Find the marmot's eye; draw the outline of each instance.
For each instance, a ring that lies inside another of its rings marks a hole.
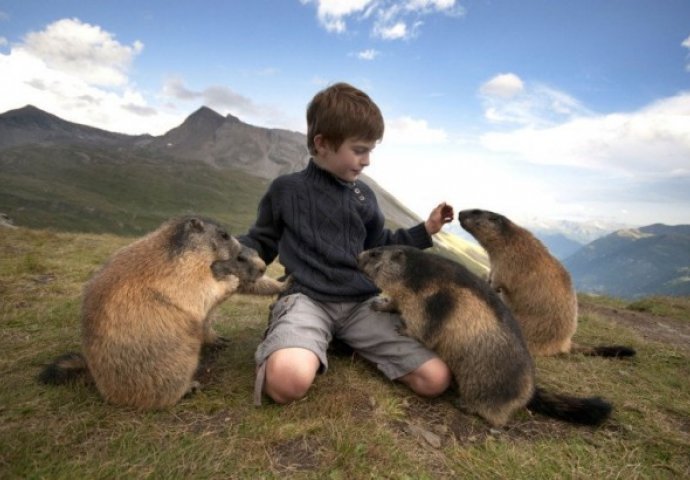
[[[226,232],[221,230],[220,235],[223,240],[229,240],[230,238],[229,234]]]

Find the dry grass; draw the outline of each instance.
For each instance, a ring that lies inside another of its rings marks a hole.
[[[253,352],[263,333],[270,299],[236,295],[217,312],[217,329],[231,340],[230,345],[207,359],[202,391],[166,411],[143,413],[106,405],[89,385],[45,387],[34,380],[42,365],[64,351],[79,349],[78,310],[81,287],[93,270],[113,251],[130,240],[111,236],[62,234],[21,229],[0,231],[0,336],[2,388],[0,392],[0,478],[396,478],[527,478],[531,479],[572,478],[690,478],[690,348],[652,341],[600,315],[583,315],[576,340],[582,344],[625,343],[638,349],[637,359],[620,361],[574,356],[537,360],[540,383],[547,387],[581,395],[600,394],[615,403],[614,417],[599,429],[576,427],[522,412],[504,429],[494,431],[477,418],[456,409],[452,393],[428,401],[383,378],[373,367],[345,350],[333,351],[329,373],[318,378],[306,399],[282,408],[267,401],[259,408],[252,406]]]

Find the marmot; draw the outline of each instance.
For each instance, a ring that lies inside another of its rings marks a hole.
[[[488,254],[490,259],[489,283],[499,294],[519,323],[531,354],[537,356],[547,356],[570,352],[611,357],[624,357],[636,355],[634,349],[623,346],[584,347],[574,344],[571,340],[576,331],[578,314],[577,297],[569,274],[562,264],[548,252],[547,248],[527,230],[517,225],[504,216],[493,212],[475,209],[459,211],[458,218],[463,228],[475,237]]]
[[[210,315],[211,310],[237,290],[268,295],[281,292],[284,284],[263,275],[266,266],[254,251],[244,247],[215,221],[197,216],[187,216],[169,220],[156,230],[117,251],[89,281],[84,288],[81,312],[82,326],[82,354],[71,353],[61,356],[41,372],[38,380],[51,384],[63,383],[85,374],[89,374],[101,395],[109,403],[141,409],[156,409],[171,406],[198,384],[193,380],[199,361],[201,346],[220,341],[211,326]]]
[[[527,349],[518,326],[510,311],[488,284],[459,263],[439,256],[406,246],[387,246],[364,251],[358,258],[359,267],[388,297],[374,303],[374,308],[383,311],[399,311],[405,324],[401,333],[414,337],[433,350],[447,363],[457,383],[461,407],[471,413],[476,413],[494,426],[503,426],[516,410],[526,406],[530,410],[573,423],[597,425],[609,417],[612,406],[600,398],[579,398],[549,393],[535,386],[533,361]]]

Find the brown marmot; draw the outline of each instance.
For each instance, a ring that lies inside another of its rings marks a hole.
[[[550,393],[535,387],[534,366],[517,324],[510,311],[488,284],[459,263],[443,257],[405,246],[387,246],[364,251],[358,258],[359,267],[387,296],[374,304],[377,310],[400,312],[404,322],[402,333],[414,337],[433,350],[448,364],[457,383],[461,407],[469,412],[477,414],[494,426],[503,426],[516,410],[526,406],[530,410],[573,423],[596,425],[602,422],[611,414],[611,405],[599,398],[579,398]]]
[[[519,323],[531,354],[537,356],[547,356],[570,352],[611,357],[626,357],[635,355],[635,349],[623,346],[586,347],[573,344],[572,338],[576,331],[578,314],[577,297],[569,274],[563,266],[534,235],[502,215],[484,210],[472,209],[459,212],[458,217],[463,228],[475,237],[488,254],[490,261],[489,283],[499,294]]]
[[[89,375],[105,400],[113,404],[145,409],[155,409],[171,406],[198,384],[193,379],[197,369],[202,345],[214,344],[220,340],[211,327],[210,314],[212,309],[240,288],[245,292],[271,295],[281,291],[283,284],[263,275],[266,266],[255,252],[243,246],[215,221],[197,216],[187,216],[169,220],[156,230],[117,251],[85,286],[81,310],[83,355],[72,353],[61,356],[41,372],[38,380],[51,384],[63,383],[85,374]]]

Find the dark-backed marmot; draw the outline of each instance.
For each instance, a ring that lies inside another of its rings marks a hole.
[[[413,248],[401,246],[377,247],[364,252],[358,257],[359,267],[383,291],[387,298],[374,304],[378,310],[400,312],[404,322],[403,333],[417,339],[434,351],[448,364],[457,383],[460,403],[465,410],[477,414],[495,426],[503,426],[516,410],[526,406],[530,410],[574,423],[594,425],[601,423],[608,417],[612,408],[610,404],[598,398],[578,398],[550,393],[535,387],[533,363],[516,322],[507,308],[489,285],[460,264],[448,259]]]
[[[459,211],[458,218],[463,228],[475,237],[488,254],[490,259],[489,283],[499,294],[519,323],[531,354],[537,356],[547,356],[570,352],[613,357],[633,356],[636,352],[628,347],[618,346],[585,347],[574,344],[571,340],[576,331],[578,312],[577,297],[569,274],[560,262],[548,252],[547,248],[527,230],[515,224],[503,215],[483,210],[474,209]]]
[[[171,406],[196,385],[193,378],[197,369],[202,345],[212,344],[219,339],[211,327],[210,316],[212,309],[241,287],[244,292],[270,295],[281,291],[283,284],[263,275],[266,266],[254,251],[244,247],[215,221],[195,216],[170,219],[156,230],[116,252],[85,286],[82,304],[82,354],[71,353],[60,357],[42,371],[39,378],[43,383],[61,383],[89,373],[101,395],[110,403],[142,409],[153,409]]]

